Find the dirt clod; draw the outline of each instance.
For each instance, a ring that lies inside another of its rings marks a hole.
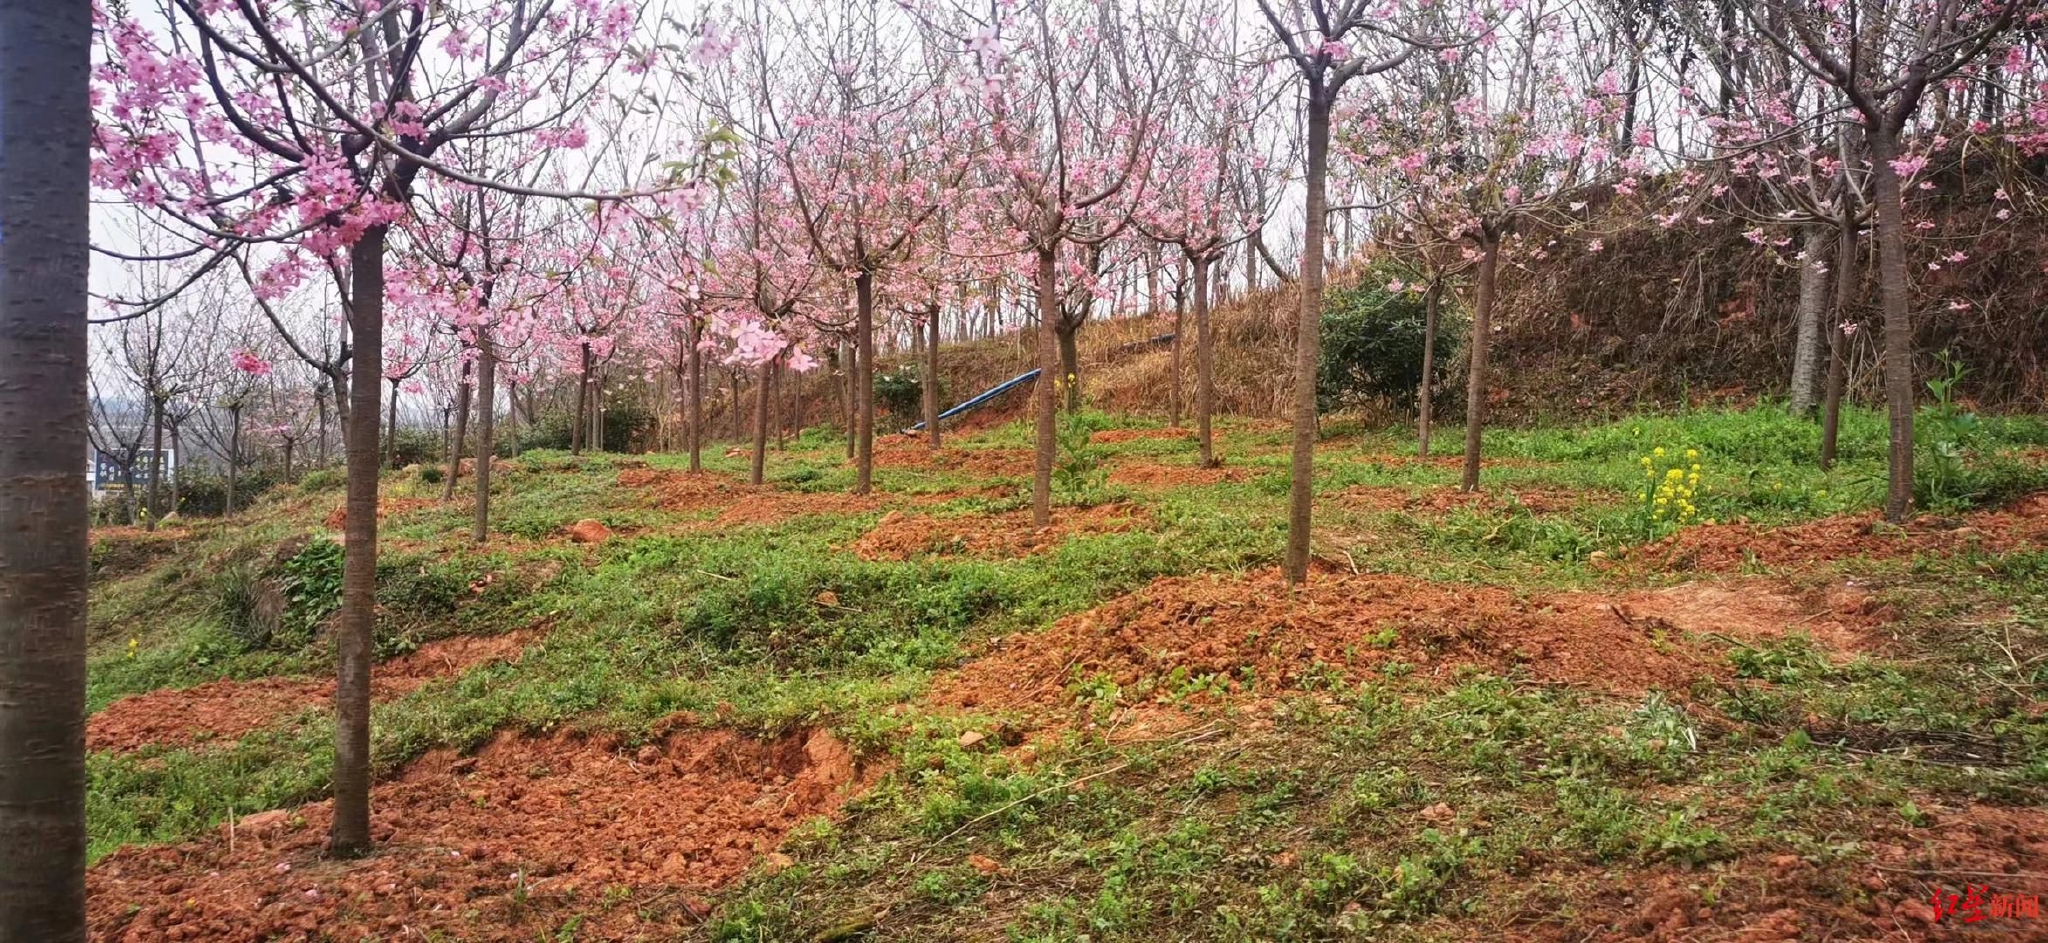
[[[224,831],[182,846],[119,850],[89,872],[91,936],[99,941],[333,939],[416,937],[498,941],[548,937],[572,915],[582,915],[580,939],[675,938],[696,925],[708,909],[682,890],[705,892],[732,881],[804,819],[834,811],[862,782],[847,748],[820,731],[762,741],[726,731],[687,731],[669,737],[653,765],[640,764],[603,739],[501,737],[475,755],[475,765],[458,774],[454,752],[431,752],[373,792],[373,829],[380,846],[371,858],[331,861],[320,853],[332,811],[329,802],[311,804],[277,825],[274,841],[229,841]]]

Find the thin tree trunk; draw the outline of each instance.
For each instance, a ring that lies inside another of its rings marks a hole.
[[[456,400],[453,433],[447,459],[448,467],[443,486],[442,500],[446,502],[453,499],[461,468],[461,462],[466,449],[468,424],[472,403],[472,380],[473,362],[465,362],[461,371]]]
[[[731,402],[729,421],[730,429],[730,438],[735,442],[743,441],[741,396],[740,387],[740,372],[737,366],[729,367]]]
[[[1479,483],[1482,432],[1486,402],[1487,364],[1491,328],[1490,323],[1496,287],[1500,238],[1483,230],[1470,346],[1464,464],[1461,486],[1466,492],[1477,491]]]
[[[580,455],[582,451],[591,364],[591,353],[589,345],[586,341],[580,345],[578,382],[575,394],[574,415],[571,424],[571,447],[572,455]]]
[[[930,448],[936,450],[942,448],[938,416],[940,411],[938,385],[938,350],[940,342],[940,308],[935,301],[927,307],[929,336],[926,346],[923,399],[926,429]]]
[[[520,444],[518,432],[519,402],[516,382],[508,382],[507,435],[513,458],[517,459],[520,454]]]
[[[689,472],[702,472],[701,453],[704,436],[704,391],[703,374],[704,362],[702,352],[699,348],[702,326],[698,318],[692,317],[689,326],[689,378],[688,383],[689,409]]]
[[[873,322],[874,290],[872,273],[863,271],[855,279],[856,299],[854,399],[857,412],[855,442],[856,480],[854,494],[869,494],[872,485],[874,422],[873,362],[874,352]]]
[[[242,429],[242,408],[239,402],[230,408],[231,420],[231,429],[226,480],[226,493],[224,517],[232,517],[236,510],[238,475],[241,455],[239,445]]]
[[[475,463],[475,482],[476,494],[473,539],[478,544],[486,542],[489,530],[491,467],[495,447],[494,430],[496,356],[494,344],[487,328],[477,329],[478,444]]]
[[[1055,333],[1059,357],[1059,365],[1065,391],[1066,409],[1070,412],[1080,411],[1082,402],[1081,389],[1082,379],[1079,374],[1077,335],[1079,324],[1072,327],[1061,326]]]
[[[1818,396],[1821,332],[1828,276],[1823,258],[1828,228],[1818,225],[1802,226],[1802,257],[1796,313],[1796,336],[1789,395],[1789,410],[1794,416],[1811,417]]]
[[[852,347],[847,341],[841,340],[838,345],[837,358],[840,374],[839,391],[841,420],[845,435],[846,458],[850,461],[856,456],[857,425],[853,400],[854,369]]]
[[[316,464],[322,467],[326,466],[328,462],[327,444],[329,436],[328,407],[327,402],[316,388],[315,398],[318,418],[318,426],[316,442]]]
[[[776,451],[784,451],[786,447],[786,430],[785,426],[786,414],[784,402],[784,372],[782,362],[779,355],[770,361],[770,368],[766,377],[770,404],[769,422],[775,431]]]
[[[334,802],[329,852],[342,857],[364,854],[371,845],[369,809],[370,771],[370,676],[376,612],[377,519],[380,453],[377,444],[383,332],[385,227],[370,227],[351,249],[353,358],[351,428],[346,437],[347,462],[342,603],[336,630],[335,755],[332,783]]]
[[[171,441],[171,462],[168,470],[169,496],[169,509],[168,514],[175,515],[179,513],[181,506],[181,482],[177,467],[183,455],[179,425],[175,422],[169,425],[169,433]]]
[[[1848,337],[1844,334],[1841,325],[1849,320],[1857,281],[1857,234],[1853,206],[1845,193],[1837,223],[1835,275],[1833,313],[1827,331],[1829,342],[1829,361],[1823,409],[1820,467],[1824,472],[1833,468],[1837,451],[1841,408],[1845,393]]]
[[[147,500],[147,513],[144,519],[144,530],[155,531],[157,519],[161,516],[161,485],[167,470],[163,457],[164,403],[162,397],[153,395],[151,400],[152,426],[152,443],[149,459],[150,475]]]
[[[770,419],[772,394],[770,381],[773,364],[772,360],[760,364],[755,392],[754,427],[749,480],[750,484],[758,486],[764,483],[766,444]]]
[[[1430,443],[1432,427],[1432,403],[1434,368],[1434,349],[1440,313],[1441,279],[1432,279],[1425,298],[1425,333],[1421,377],[1418,394],[1419,405],[1418,418],[1419,455],[1426,458],[1430,455]]]
[[[287,483],[295,483],[296,479],[294,471],[293,457],[295,442],[291,440],[285,440],[283,460],[284,468],[284,476]]]
[[[1057,245],[1041,245],[1037,250],[1034,282],[1039,313],[1038,356],[1040,375],[1033,392],[1035,428],[1035,446],[1032,509],[1034,526],[1042,527],[1050,525],[1051,480],[1056,448],[1055,401],[1054,390],[1059,383],[1058,302],[1056,295],[1057,267]]]
[[[1174,337],[1170,345],[1170,379],[1168,387],[1170,426],[1177,429],[1181,426],[1182,412],[1181,395],[1181,380],[1183,369],[1183,343],[1185,328],[1184,317],[1189,288],[1187,257],[1184,253],[1179,263],[1174,302]]]
[[[1243,246],[1245,267],[1246,265],[1245,287],[1247,294],[1254,292],[1259,289],[1259,260],[1257,254],[1257,232],[1246,235]]]
[[[0,3],[0,237],[0,418],[0,577],[0,941],[71,943],[85,940],[85,727],[88,492],[80,467],[88,456],[87,325],[89,114],[90,5],[82,3]]]
[[[394,377],[389,379],[389,386],[388,421],[386,427],[385,456],[385,464],[392,469],[398,468],[396,425],[398,406],[400,380]]]
[[[1913,357],[1913,329],[1910,319],[1907,249],[1901,183],[1890,162],[1898,156],[1897,127],[1880,126],[1873,137],[1871,166],[1875,191],[1879,256],[1879,280],[1883,315],[1884,383],[1888,408],[1890,441],[1885,517],[1893,523],[1903,522],[1912,511],[1914,480],[1913,408],[1916,400]]]
[[[1208,282],[1210,278],[1210,259],[1204,254],[1194,259],[1194,313],[1197,334],[1196,353],[1196,396],[1195,408],[1200,460],[1202,467],[1212,467],[1217,464],[1213,443],[1213,428],[1214,350],[1210,308],[1206,300]]]
[[[1327,201],[1326,184],[1332,92],[1315,81],[1309,87],[1307,110],[1306,196],[1302,259],[1301,301],[1296,340],[1294,425],[1290,465],[1291,476],[1288,536],[1284,570],[1289,585],[1297,585],[1306,580],[1310,556],[1310,534],[1313,497],[1313,454],[1317,436],[1317,411],[1315,383],[1318,371],[1324,283],[1323,267]]]

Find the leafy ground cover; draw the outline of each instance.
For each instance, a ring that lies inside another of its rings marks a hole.
[[[1903,529],[1876,521],[1883,460],[1878,416],[1850,414],[1836,472],[1812,470],[1813,430],[1765,407],[1491,434],[1484,490],[1457,493],[1454,462],[1415,457],[1412,439],[1332,427],[1319,457],[1315,577],[1291,594],[1273,571],[1284,534],[1285,428],[1225,421],[1218,469],[1197,469],[1192,438],[1141,419],[1087,415],[1063,446],[1054,527],[1031,529],[1019,491],[1031,467],[1018,424],[959,437],[938,454],[906,439],[882,443],[873,496],[853,497],[841,441],[815,430],[770,456],[768,486],[746,487],[741,457],[713,456],[698,476],[677,457],[526,453],[493,479],[501,530],[482,548],[467,541],[470,510],[409,471],[388,474],[375,723],[377,855],[357,862],[320,857],[329,746],[324,625],[338,587],[331,528],[342,498],[336,482],[308,479],[233,522],[96,533],[90,813],[94,934],[101,939],[1309,940],[1914,939],[1961,931],[1960,916],[1931,924],[1935,894],[2040,895],[2048,881],[2048,640],[2048,422],[1985,421],[1978,478],[1937,483],[1951,499]],[[2048,939],[2048,922],[2007,915],[1968,925],[1968,939]]]

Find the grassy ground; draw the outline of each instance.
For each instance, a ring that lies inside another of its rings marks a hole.
[[[1827,559],[1747,561],[1736,573],[1702,574],[1645,549],[1672,533],[1635,500],[1652,450],[1700,454],[1695,532],[1741,522],[1784,528],[1873,509],[1883,479],[1880,417],[1851,412],[1835,472],[1813,469],[1814,429],[1765,407],[1489,435],[1488,501],[1445,500],[1458,472],[1450,462],[1414,462],[1411,436],[1331,426],[1318,459],[1317,557],[1329,580],[1354,570],[1518,594],[1611,593],[1736,577],[1810,590],[1853,583],[1884,616],[1869,645],[1838,652],[1794,629],[1767,643],[1695,633],[1726,670],[1679,689],[1619,692],[1512,667],[1385,662],[1279,680],[1180,672],[1120,685],[1076,671],[1050,680],[1043,708],[946,702],[930,693],[959,665],[1165,577],[1212,573],[1239,580],[1276,563],[1284,538],[1286,430],[1268,424],[1222,423],[1223,472],[1194,475],[1190,439],[1114,432],[1062,456],[1063,501],[1141,508],[1136,527],[1072,534],[1024,557],[939,551],[868,560],[848,548],[896,514],[1012,522],[1024,478],[973,461],[884,463],[873,503],[849,504],[841,441],[816,431],[769,455],[774,511],[729,520],[730,501],[681,508],[623,480],[681,470],[680,457],[527,454],[494,479],[497,540],[480,548],[466,542],[470,509],[407,471],[387,478],[380,654],[394,657],[444,637],[534,631],[523,657],[431,682],[375,708],[374,756],[387,776],[431,748],[474,749],[501,731],[595,730],[641,744],[680,714],[761,734],[822,726],[891,770],[835,819],[814,821],[680,933],[719,939],[1468,939],[1505,933],[1558,939],[1655,931],[1657,889],[1689,895],[1689,924],[1755,929],[1773,895],[1827,903],[1806,930],[1853,924],[1906,890],[1857,884],[1870,867],[1931,868],[1893,855],[1928,827],[2048,798],[2048,727],[2039,710],[2048,672],[2048,547],[1964,540],[1968,552],[1891,553],[1882,528]],[[98,539],[90,704],[223,678],[324,675],[329,655],[314,630],[327,587],[311,569],[289,588],[284,630],[256,640],[241,622],[249,583],[293,537],[320,533],[342,497],[335,481],[311,479],[233,523],[192,522],[163,537],[111,532]],[[331,762],[329,719],[312,703],[234,742],[94,752],[89,812],[94,851],[191,840],[231,817],[318,799]],[[2047,487],[2048,421],[1986,420],[1967,477],[1937,483],[1954,526],[1985,528],[1967,509]],[[631,909],[644,887],[552,902],[553,918],[573,939],[591,910]],[[1029,429],[1012,423],[948,445],[969,458],[1025,447]],[[579,519],[602,521],[616,536],[590,546],[560,536]],[[709,456],[711,474],[744,480],[744,457]],[[1158,711],[1175,720],[1132,736],[1128,719]],[[1157,425],[1147,419],[1091,417],[1103,431]]]

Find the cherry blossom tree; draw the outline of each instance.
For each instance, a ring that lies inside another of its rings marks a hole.
[[[1860,119],[1868,154],[1878,250],[1878,280],[1883,333],[1885,399],[1890,413],[1886,518],[1897,523],[1910,515],[1913,499],[1915,381],[1909,251],[1903,186],[1926,166],[1927,157],[1911,153],[1905,138],[1920,123],[1923,101],[1946,79],[1985,60],[2021,26],[2033,28],[2048,20],[2036,0],[1985,0],[1979,4],[1949,0],[1766,0],[1742,9],[1755,33],[1795,61],[1802,70],[1837,90]]]
[[[358,854],[369,848],[369,675],[374,624],[377,480],[387,249],[394,228],[407,223],[422,174],[510,192],[597,199],[611,194],[575,188],[539,190],[501,179],[457,143],[489,137],[527,140],[532,146],[576,149],[589,143],[584,113],[617,64],[644,69],[652,53],[627,53],[637,20],[630,4],[528,0],[434,6],[352,2],[320,8],[164,0],[161,28],[127,16],[106,24],[93,182],[153,211],[188,234],[194,279],[256,247],[266,251],[253,276],[259,296],[282,297],[319,265],[348,273],[344,306],[351,338],[346,445],[348,471],[342,612],[337,632],[335,811],[329,843],[336,855]],[[117,317],[133,317],[161,300],[129,305]]]

